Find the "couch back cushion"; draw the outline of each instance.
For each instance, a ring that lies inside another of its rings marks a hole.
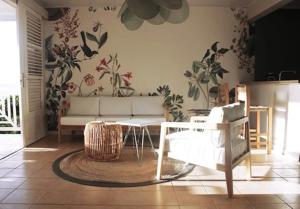
[[[135,96],[137,97],[132,97],[132,109],[133,115],[137,116],[140,115],[150,115],[163,116],[164,114],[163,101],[164,103],[163,97],[159,96]]]
[[[245,110],[244,105],[244,103],[233,103],[235,104],[231,104],[224,106],[218,107],[214,107],[211,111],[208,117],[207,122],[210,123],[216,123],[231,122],[244,117]],[[224,131],[210,130],[206,130],[205,132],[212,141],[215,146],[219,147],[223,147],[225,144],[225,138]],[[237,138],[240,132],[240,127],[235,127],[234,130],[230,130],[231,132],[231,138]]]
[[[99,97],[81,97],[71,96],[70,99],[70,108],[68,112],[68,115],[78,115],[95,116],[99,115]]]
[[[101,97],[100,98],[100,115],[105,116],[116,116],[116,115],[120,116],[124,115],[127,116],[131,116],[132,114],[132,104],[131,97],[115,97],[107,96],[103,96]]]

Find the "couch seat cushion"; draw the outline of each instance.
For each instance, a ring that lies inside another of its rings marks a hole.
[[[97,121],[110,122],[114,122],[121,121],[130,120],[131,118],[131,116],[124,116],[120,115],[122,116],[102,116],[97,118]]]
[[[63,116],[65,117],[61,117],[61,125],[75,125],[75,126],[77,125],[82,126],[87,124],[88,122],[95,121],[97,117],[96,116],[92,117],[94,116]]]
[[[81,115],[82,116],[98,116],[99,114],[99,97],[77,97],[73,96],[71,97],[70,98],[70,108],[68,112],[68,115],[72,115],[77,116]]]
[[[159,123],[163,122],[167,122],[166,121],[165,117],[161,116],[151,115],[135,115],[131,118],[134,119],[138,119],[145,120],[154,121]]]

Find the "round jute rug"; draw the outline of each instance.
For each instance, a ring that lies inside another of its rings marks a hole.
[[[53,164],[53,171],[59,176],[66,180],[86,185],[110,187],[128,187],[141,186],[161,183],[176,179],[189,173],[195,166],[183,162],[172,159],[166,157],[163,162],[162,175],[162,179],[159,181],[156,180],[157,158],[149,148],[144,148],[143,160],[138,160],[135,151],[132,147],[124,147],[119,160],[108,162],[101,162],[92,160],[85,156],[84,150],[78,150],[64,155],[57,159]]]

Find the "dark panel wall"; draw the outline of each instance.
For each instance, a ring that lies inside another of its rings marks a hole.
[[[275,12],[259,20],[255,24],[255,54],[256,58],[255,71],[255,80],[266,80],[267,75],[270,71],[278,75],[280,71],[285,70],[292,70],[297,71],[297,75],[291,74],[283,76],[286,79],[300,79],[300,10],[283,9]]]

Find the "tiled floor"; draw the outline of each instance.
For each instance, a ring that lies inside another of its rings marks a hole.
[[[12,153],[13,153],[17,151],[23,147],[23,143],[22,138],[20,134],[1,134],[0,132],[0,159],[1,159]],[[0,177],[1,175],[1,170],[0,172]]]
[[[57,145],[55,137],[52,136],[40,141],[29,148],[24,149],[0,162],[0,209],[86,209],[137,209],[141,208],[150,209],[240,209],[300,209],[300,165],[297,161],[297,157],[282,156],[274,155],[270,156],[254,154],[252,156],[254,178],[250,181],[245,180],[246,173],[243,165],[237,167],[234,171],[235,180],[234,184],[235,196],[232,200],[226,197],[226,186],[223,173],[198,167],[188,176],[178,180],[164,184],[131,188],[106,188],[85,186],[65,181],[55,175],[52,171],[51,167],[53,160],[64,153],[69,152],[82,146],[82,140],[65,140],[61,145]]]

